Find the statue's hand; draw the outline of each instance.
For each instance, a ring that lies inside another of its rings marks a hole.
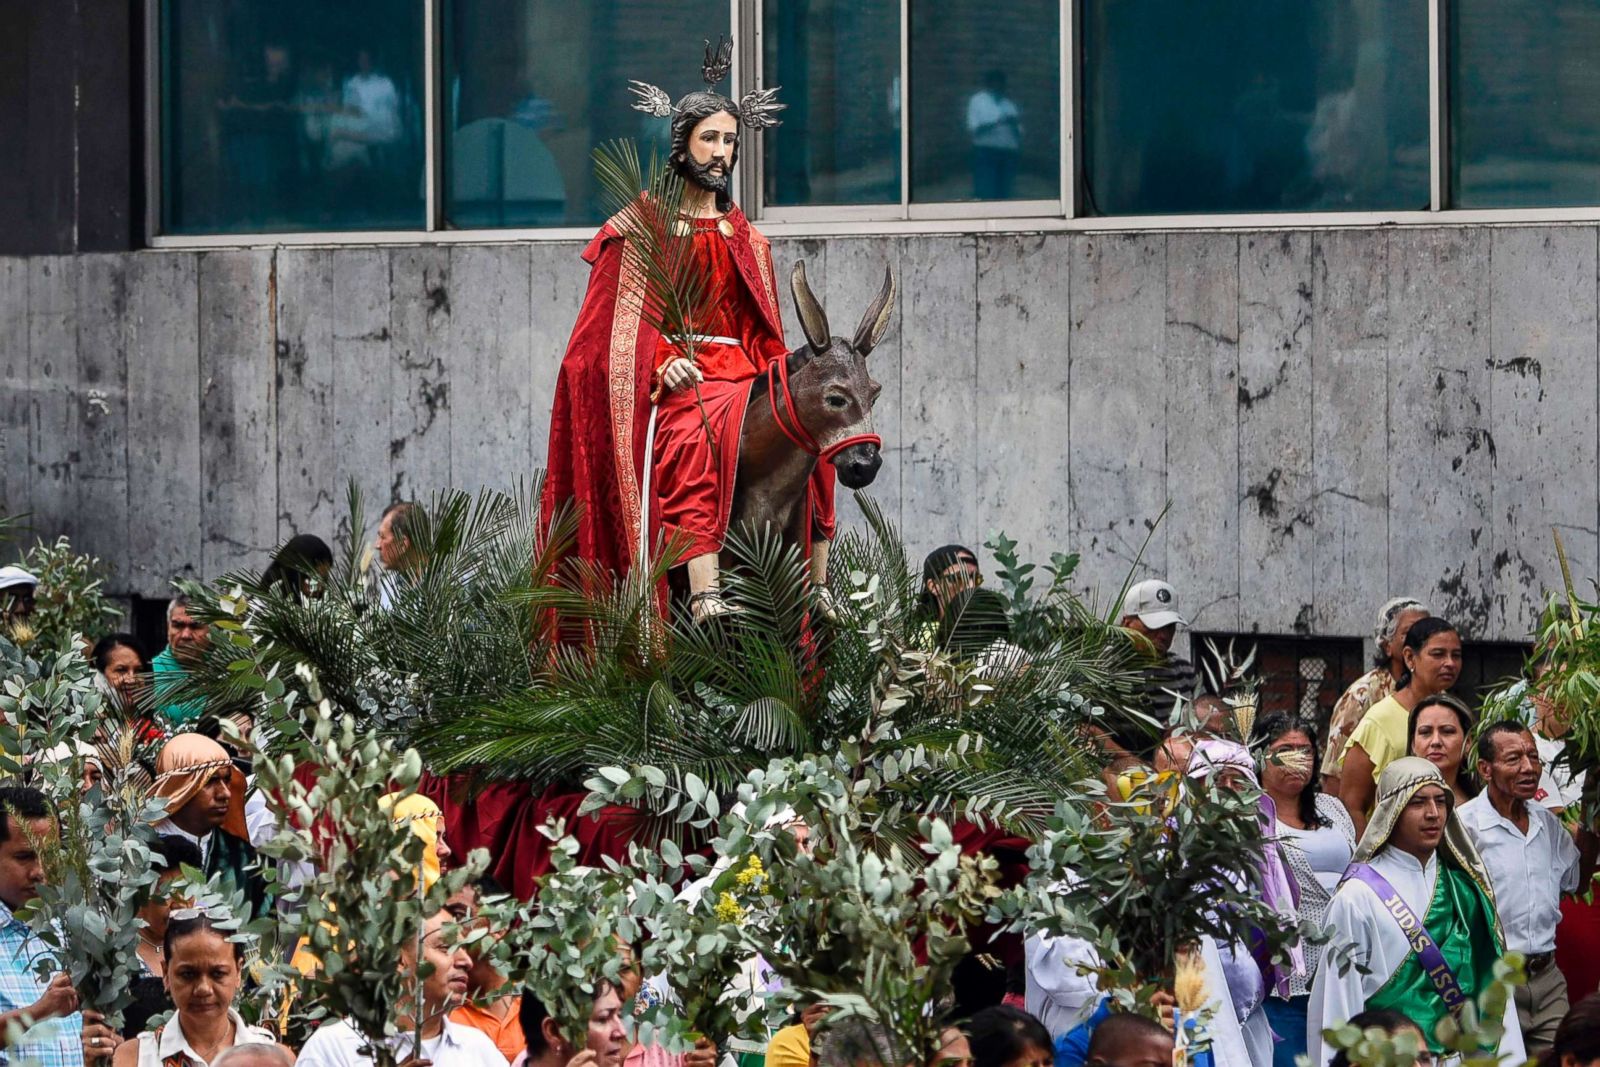
[[[661,379],[664,386],[670,391],[678,391],[704,380],[702,372],[689,359],[678,357],[666,364],[661,370]]]

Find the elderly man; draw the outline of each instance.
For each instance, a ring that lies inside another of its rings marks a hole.
[[[206,624],[192,615],[190,599],[187,595],[179,595],[169,602],[166,614],[168,645],[152,662],[155,698],[158,710],[168,727],[177,729],[193,723],[204,714],[205,704],[199,699],[177,700],[172,698],[187,679],[189,670],[201,660],[209,646],[209,630]]]
[[[250,839],[245,813],[246,781],[223,747],[214,740],[195,733],[178,734],[167,741],[157,759],[154,796],[162,801],[165,817],[155,825],[157,832],[187,838],[200,848],[206,874],[224,874],[247,895],[255,915],[266,913],[266,887]]]
[[[1308,1044],[1314,1064],[1327,1064],[1334,1052],[1322,1039],[1323,1028],[1337,1026],[1366,1009],[1391,1009],[1416,1021],[1435,1054],[1444,1051],[1435,1034],[1438,1023],[1461,1003],[1474,1000],[1489,983],[1503,946],[1491,881],[1478,851],[1453,808],[1453,792],[1436,766],[1420,757],[1402,757],[1385,766],[1377,783],[1377,806],[1355,853],[1352,866],[1330,902],[1325,920],[1331,943],[1312,985],[1308,1010]],[[1508,1003],[1499,1055],[1513,1063],[1522,1063],[1524,1047],[1514,1003]],[[1350,967],[1337,963],[1340,951],[1348,953]]]
[[[1430,609],[1412,596],[1400,596],[1390,600],[1380,609],[1374,631],[1377,656],[1374,668],[1351,684],[1340,697],[1331,714],[1321,771],[1323,792],[1335,797],[1339,796],[1345,744],[1368,710],[1391,694],[1405,669],[1402,655],[1406,636],[1412,624],[1431,615]]]
[[[1550,1047],[1569,1006],[1565,979],[1554,963],[1557,924],[1561,921],[1560,898],[1587,884],[1594,871],[1597,840],[1590,831],[1579,830],[1582,851],[1557,817],[1534,800],[1541,786],[1541,761],[1532,732],[1518,722],[1500,721],[1485,728],[1478,741],[1478,775],[1486,788],[1461,808],[1460,817],[1481,854],[1493,884],[1507,949],[1525,955],[1528,983],[1516,990],[1515,1001],[1528,1054],[1537,1055]]]

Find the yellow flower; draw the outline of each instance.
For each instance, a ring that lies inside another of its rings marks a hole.
[[[24,647],[32,643],[37,638],[37,631],[27,622],[19,619],[10,624],[10,637],[13,643],[20,647]]]
[[[748,859],[746,865],[736,876],[736,882],[740,887],[753,890],[758,893],[765,891],[768,879],[763,865],[759,857],[752,854]]]
[[[740,923],[744,916],[744,910],[730,892],[724,891],[720,896],[714,908],[714,916],[720,923]]]

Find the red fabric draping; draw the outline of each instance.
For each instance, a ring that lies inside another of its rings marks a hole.
[[[565,822],[566,832],[580,841],[579,864],[597,865],[604,856],[623,858],[638,821],[634,809],[612,806],[590,816],[577,814],[586,794],[552,787],[535,796],[529,784],[518,782],[492,782],[475,792],[467,775],[440,776],[425,775],[419,790],[436,802],[444,814],[448,846],[460,855],[479,847],[487,849],[492,857],[489,872],[499,884],[523,900],[532,896],[536,881],[551,870],[551,842],[539,830],[552,820]]]
[[[1570,1002],[1575,1005],[1583,998],[1600,988],[1600,898],[1593,903],[1586,903],[1581,898],[1568,896],[1561,900],[1562,919],[1556,930],[1556,963],[1567,982]]]
[[[653,500],[647,508],[640,499],[651,396],[661,339],[643,312],[644,287],[636,267],[625,260],[619,229],[611,222],[601,229],[582,255],[592,265],[589,286],[560,368],[552,414],[541,510],[546,524],[557,507],[573,500],[583,504],[575,548],[579,556],[618,574],[628,571],[643,524],[650,544],[661,544],[662,514]],[[725,335],[741,340],[742,354],[757,370],[786,351],[769,244],[735,206],[718,225],[696,239],[710,243],[707,261],[725,282],[722,321]],[[815,529],[831,538],[833,529],[833,468],[819,463],[810,498],[818,509]],[[737,455],[737,430],[731,446],[719,444],[730,465]],[[714,503],[698,510],[714,515],[719,508]],[[723,493],[731,497],[731,477]]]

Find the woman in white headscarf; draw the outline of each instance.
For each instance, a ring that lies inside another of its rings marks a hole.
[[[1463,1001],[1473,1001],[1490,982],[1504,943],[1497,916],[1491,883],[1478,852],[1454,813],[1452,792],[1436,765],[1418,757],[1403,757],[1388,764],[1378,778],[1375,812],[1357,847],[1350,870],[1329,904],[1326,921],[1331,940],[1313,984],[1308,1012],[1308,1044],[1315,1064],[1326,1064],[1334,1052],[1323,1041],[1321,1032],[1367,1009],[1396,1009],[1417,1022],[1435,1053],[1443,1050],[1435,1035],[1437,1024]],[[1526,1056],[1514,1004],[1508,997],[1500,1053],[1503,1062],[1521,1063]],[[1339,954],[1348,954],[1350,966],[1341,968]]]

